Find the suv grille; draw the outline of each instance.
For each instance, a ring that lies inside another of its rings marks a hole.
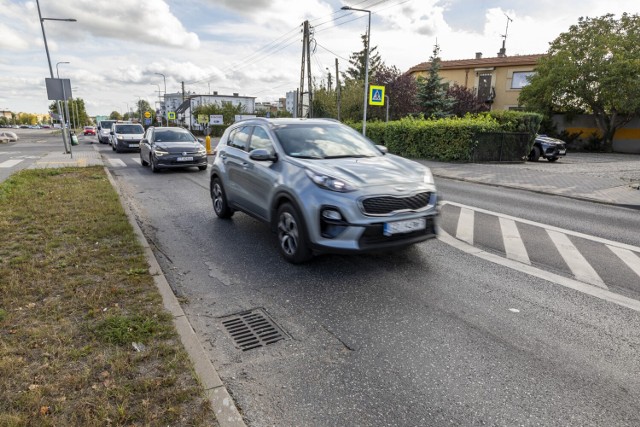
[[[426,207],[429,202],[431,194],[430,192],[424,192],[408,197],[385,196],[368,198],[362,201],[363,212],[368,215],[386,215],[394,212],[406,210],[418,210]]]

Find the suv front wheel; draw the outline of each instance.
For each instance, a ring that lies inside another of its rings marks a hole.
[[[290,203],[285,203],[278,208],[277,219],[277,233],[280,253],[289,262],[295,264],[303,263],[311,259],[312,255],[307,239],[304,224],[299,213]]]
[[[214,178],[211,188],[211,194],[214,211],[217,216],[224,219],[229,218],[233,215],[233,211],[228,205],[225,193],[219,178]]]

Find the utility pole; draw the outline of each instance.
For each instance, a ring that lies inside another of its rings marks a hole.
[[[308,112],[307,117],[313,117],[313,111],[312,109],[313,99],[311,73],[310,48],[310,29],[308,21],[304,21],[303,26],[302,60],[301,63],[301,72],[298,107],[298,117],[303,117],[304,82],[305,78],[305,67],[307,71],[308,101]]]
[[[338,58],[335,58],[336,76],[336,92],[337,100],[337,120],[340,120],[341,110],[341,89],[339,77],[338,60]]]
[[[185,98],[185,92],[184,85],[184,81],[181,82],[182,94],[182,102],[184,102]]]

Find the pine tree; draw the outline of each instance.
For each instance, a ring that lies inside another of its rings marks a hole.
[[[455,101],[447,96],[447,91],[441,81],[442,80],[438,73],[440,68],[439,47],[436,43],[430,61],[431,65],[427,79],[419,75],[416,82],[417,90],[416,94],[417,102],[421,112],[427,117],[432,118],[440,118],[449,116],[454,105]]]
[[[368,45],[367,40],[367,34],[361,35],[363,46],[363,50],[355,52],[350,55],[349,61],[351,65],[343,75],[344,79],[347,79],[364,81],[365,73],[365,68],[366,50]],[[381,59],[376,47],[372,48],[369,54],[369,80],[372,80],[376,74],[384,64]]]

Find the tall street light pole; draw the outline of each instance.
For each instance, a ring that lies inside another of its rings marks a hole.
[[[160,93],[161,95],[160,85],[158,84],[151,84],[158,87],[158,101],[160,105],[161,103],[161,97]],[[161,124],[162,126],[162,122],[161,120]]]
[[[65,133],[64,129],[66,128],[66,124],[67,120],[71,121],[69,115],[68,109],[67,96],[65,92],[64,85],[62,85],[64,102],[64,108],[65,106],[67,116],[64,120],[63,129],[63,135],[64,137]],[[57,62],[56,65],[56,78],[60,79],[59,78],[59,64],[70,64],[70,62],[66,61],[62,61],[64,62]],[[60,101],[57,101],[58,108],[59,112],[64,119],[64,115],[62,110],[61,109]]]
[[[363,136],[366,136],[367,109],[368,87],[369,63],[370,39],[371,15],[371,11],[369,10],[353,8],[348,6],[344,6],[340,9],[344,10],[359,11],[368,13],[368,22],[366,43],[365,56],[365,71],[364,94],[363,121],[362,132]]]
[[[160,73],[155,73],[153,74],[159,75],[163,77],[164,85],[164,96],[163,98],[164,102],[161,101],[161,105],[163,114],[164,114],[166,99],[166,78],[164,74]],[[168,118],[167,120],[167,127],[168,125]],[[161,120],[161,124],[162,126],[162,122]]]
[[[71,22],[76,22],[76,19],[43,18],[40,10],[39,0],[36,0],[37,8],[42,31],[45,48],[49,67],[50,71],[50,76],[52,79],[54,78],[48,46],[44,26],[44,21],[49,20]],[[62,137],[63,135],[63,142],[65,149],[65,153],[69,153],[72,154],[70,144],[68,141],[66,133],[63,128]],[[57,102],[58,108],[59,113],[63,116],[59,101]]]

